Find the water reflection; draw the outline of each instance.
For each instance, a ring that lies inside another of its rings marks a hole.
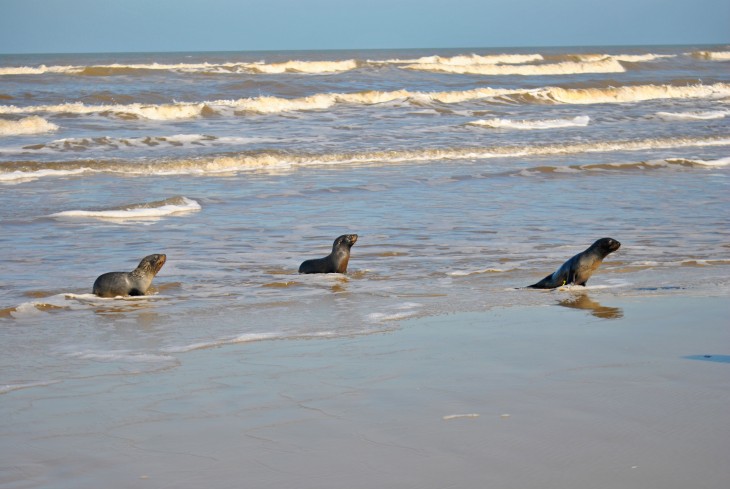
[[[593,316],[604,319],[619,319],[623,317],[623,311],[621,308],[604,306],[593,300],[586,294],[579,294],[563,300],[558,303],[560,306],[578,309],[588,310]]]

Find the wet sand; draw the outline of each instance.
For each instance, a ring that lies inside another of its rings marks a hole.
[[[0,488],[95,488],[99,487],[210,488],[534,488],[721,488],[730,480],[728,407],[730,403],[730,306],[726,298],[660,297],[576,297],[557,306],[498,309],[404,321],[386,333],[344,338],[266,341],[194,351],[178,355],[179,365],[140,375],[123,373],[14,390],[0,395]]]

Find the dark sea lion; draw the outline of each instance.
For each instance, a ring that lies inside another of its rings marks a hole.
[[[153,279],[163,266],[166,260],[166,254],[153,254],[143,258],[136,269],[130,272],[111,272],[103,274],[96,279],[93,286],[93,293],[98,296],[103,297],[130,296],[138,296],[145,295],[151,284]]]
[[[353,234],[339,236],[333,243],[332,253],[324,258],[307,260],[302,263],[299,268],[299,273],[346,273],[346,271],[350,256],[350,249],[358,239],[358,235]]]
[[[601,238],[592,244],[589,248],[566,261],[560,268],[540,281],[532,285],[528,288],[549,289],[556,288],[568,284],[575,284],[584,286],[593,273],[600,265],[607,255],[619,249],[621,245],[619,242],[611,238]]]

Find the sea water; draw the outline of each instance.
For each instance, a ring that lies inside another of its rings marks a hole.
[[[178,53],[0,56],[0,352],[0,394],[97,376],[136,374],[177,367],[191,351],[245,342],[359,335],[396,328],[402,318],[526,305],[587,303],[598,318],[621,314],[600,304],[649,295],[728,296],[730,278],[730,46],[673,46],[653,47]],[[550,292],[518,289],[539,280],[600,237],[619,239],[622,249],[608,257],[581,293],[568,289]],[[147,297],[101,299],[90,294],[95,277],[108,271],[131,271],[146,254],[165,253],[168,258]],[[297,275],[302,260],[327,256],[336,236],[358,233],[346,275]]]

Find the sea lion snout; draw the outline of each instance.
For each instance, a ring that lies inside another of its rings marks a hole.
[[[166,254],[154,254],[146,256],[140,263],[138,267],[150,269],[154,272],[155,276],[160,270],[166,261]]]
[[[335,240],[334,247],[335,249],[341,245],[346,245],[348,248],[354,245],[358,238],[358,234],[350,234],[346,235],[341,235]]]
[[[600,250],[607,254],[611,253],[619,249],[622,243],[612,238],[606,237],[598,240],[590,247],[596,250]]]
[[[166,254],[160,254],[156,255],[153,255],[157,258],[156,261],[155,267],[156,273],[159,272],[159,271],[166,262]]]

